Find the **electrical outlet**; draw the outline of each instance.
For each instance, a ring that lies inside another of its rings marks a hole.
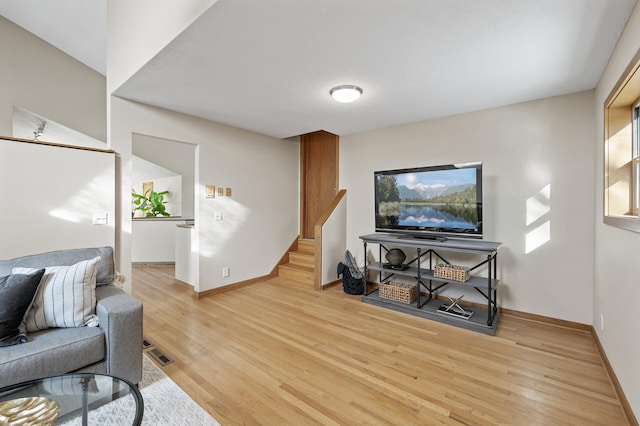
[[[222,274],[223,278],[229,277],[230,275],[230,268],[228,267],[224,267],[222,271]]]
[[[214,221],[222,221],[223,219],[223,215],[221,211],[216,211],[218,212],[214,212]]]
[[[604,316],[601,312],[600,317],[600,329],[603,330],[604,330]]]

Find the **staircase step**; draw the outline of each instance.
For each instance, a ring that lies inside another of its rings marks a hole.
[[[298,251],[303,252],[314,253],[315,251],[315,241],[312,239],[298,239]]]
[[[314,254],[308,252],[300,251],[296,251],[294,252],[289,252],[289,263],[295,265],[307,267],[313,270],[315,267],[315,258]]]
[[[314,273],[313,268],[288,263],[279,266],[279,276],[297,282],[313,286],[314,282]]]

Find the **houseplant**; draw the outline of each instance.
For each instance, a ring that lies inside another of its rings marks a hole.
[[[159,215],[167,217],[171,215],[166,210],[165,204],[168,202],[163,199],[170,192],[168,191],[156,192],[149,188],[143,195],[139,194],[132,190],[133,211],[141,211],[145,217],[156,217]]]

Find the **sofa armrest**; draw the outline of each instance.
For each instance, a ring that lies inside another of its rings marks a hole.
[[[141,380],[142,376],[143,307],[142,303],[123,291],[112,285],[96,287],[96,296],[97,300],[96,311],[99,321],[99,327],[104,330],[106,342],[106,374],[126,379],[137,385]]]

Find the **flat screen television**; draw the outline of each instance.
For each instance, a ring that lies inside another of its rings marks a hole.
[[[454,164],[374,172],[375,190],[375,222],[376,232],[397,232],[411,235],[417,238],[437,239],[442,240],[448,237],[482,238],[482,162]]]

